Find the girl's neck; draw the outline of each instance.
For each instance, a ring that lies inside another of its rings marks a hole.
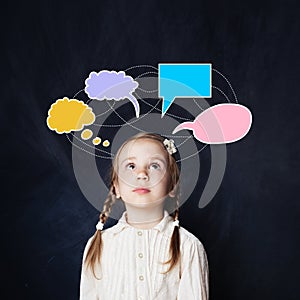
[[[162,208],[158,209],[154,209],[150,210],[145,208],[141,209],[133,207],[127,207],[126,213],[125,215],[127,223],[132,226],[139,229],[150,229],[154,227],[156,225],[162,220],[164,216],[164,212]]]

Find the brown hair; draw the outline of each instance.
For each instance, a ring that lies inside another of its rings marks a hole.
[[[119,155],[126,144],[132,141],[143,139],[149,139],[157,141],[164,147],[163,142],[165,138],[155,133],[139,133],[126,141],[125,141],[116,154],[112,166],[110,180],[110,187],[108,195],[104,203],[102,211],[99,216],[99,219],[104,225],[109,215],[112,207],[116,200],[116,194],[114,184],[117,180],[117,164]],[[168,169],[170,176],[169,185],[169,192],[174,191],[176,196],[172,200],[175,210],[171,215],[174,221],[178,219],[179,211],[179,171],[175,158],[169,154],[168,157]],[[97,230],[93,237],[85,259],[85,263],[87,267],[91,267],[94,275],[96,278],[95,271],[95,267],[96,263],[100,263],[103,244],[101,231]],[[169,253],[171,258],[162,264],[170,264],[169,269],[163,274],[167,273],[173,269],[180,259],[180,240],[179,227],[174,225],[174,228],[170,243]]]

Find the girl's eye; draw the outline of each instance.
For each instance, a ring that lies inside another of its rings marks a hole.
[[[126,169],[133,170],[134,170],[135,166],[133,163],[129,163],[128,165],[127,163]]]
[[[149,167],[151,169],[155,170],[159,170],[160,169],[160,165],[157,163],[151,163]]]

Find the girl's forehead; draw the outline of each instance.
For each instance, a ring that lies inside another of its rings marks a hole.
[[[165,159],[167,159],[167,152],[162,144],[158,141],[153,140],[149,139],[137,139],[139,140],[134,140],[127,143],[122,149],[119,155],[120,160],[122,157],[123,159],[133,157],[138,157],[136,158],[145,157],[157,157],[155,156],[161,157]]]

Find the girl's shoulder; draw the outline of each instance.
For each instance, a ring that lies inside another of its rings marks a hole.
[[[195,247],[199,249],[204,250],[204,247],[201,241],[192,233],[183,227],[180,226],[180,237],[182,246],[185,247],[189,248],[191,247]]]

